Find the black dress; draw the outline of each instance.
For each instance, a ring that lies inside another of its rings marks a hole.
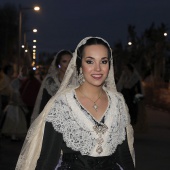
[[[37,162],[36,170],[54,170],[58,163],[61,155],[61,151],[63,152],[61,165],[58,170],[120,170],[133,170],[134,166],[132,158],[129,149],[126,132],[126,127],[128,124],[128,117],[122,97],[118,94],[114,94],[107,92],[109,102],[108,107],[103,116],[100,122],[96,121],[84,107],[79,102],[77,98],[74,90],[73,90],[61,96],[58,100],[56,100],[49,113],[46,120],[44,133],[42,147],[39,158]],[[107,128],[106,132],[100,131],[100,132],[95,130],[94,131],[95,127],[104,130],[105,124]],[[102,142],[102,149],[101,153],[96,148],[100,147]]]
[[[133,124],[133,125],[137,123],[138,111],[138,106],[136,102],[134,102],[135,96],[138,93],[142,94],[141,86],[141,82],[139,81],[138,81],[130,88],[123,88],[121,92],[123,95],[125,99],[127,106],[128,106],[131,119],[131,124]]]
[[[55,170],[55,168],[58,163],[60,156],[61,150],[62,148],[63,153],[61,166],[56,170],[121,170],[120,166],[125,170],[134,170],[134,166],[132,158],[128,147],[127,138],[126,139],[122,144],[117,146],[116,152],[109,156],[101,157],[93,157],[85,155],[81,155],[81,153],[76,151],[74,151],[70,148],[68,148],[63,140],[62,135],[62,134],[55,131],[51,123],[47,122],[46,122],[42,148],[41,152],[40,157],[38,160],[36,170]]]

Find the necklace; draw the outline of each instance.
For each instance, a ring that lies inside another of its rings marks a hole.
[[[80,93],[85,97],[94,103],[93,107],[97,113],[97,111],[98,107],[96,103],[100,98],[102,94],[102,89],[97,99],[94,101],[88,97],[82,92],[81,91],[79,87],[79,89]]]

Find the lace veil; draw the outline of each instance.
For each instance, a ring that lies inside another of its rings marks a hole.
[[[16,166],[16,170],[34,170],[36,166],[37,161],[39,157],[42,145],[42,144],[45,122],[46,117],[50,109],[54,102],[53,101],[61,94],[66,90],[69,88],[74,88],[78,86],[79,85],[78,80],[78,76],[76,67],[77,49],[81,46],[85,44],[88,39],[92,38],[96,38],[101,39],[109,45],[105,40],[99,37],[87,37],[80,41],[80,42],[77,46],[74,53],[73,52],[73,57],[70,62],[65,74],[64,78],[59,89],[56,94],[52,97],[41,113],[35,120],[28,131],[25,141],[23,146]],[[104,87],[114,93],[116,93],[117,92],[115,84],[114,77],[113,60],[111,60],[111,64],[109,73],[106,82],[107,80],[107,87]],[[130,124],[129,125],[127,129],[129,147],[133,158],[134,158],[133,139],[133,130]]]
[[[46,86],[46,81],[50,78],[52,78],[55,82],[56,84],[60,86],[60,83],[58,79],[58,73],[59,71],[57,67],[56,66],[56,61],[60,53],[64,51],[68,51],[66,50],[62,50],[60,51],[55,55],[53,60],[48,70],[48,72],[45,78],[44,78],[39,91],[36,101],[34,109],[32,114],[31,121],[32,122],[36,119],[39,114],[40,110],[39,112],[40,107],[41,99],[42,101],[43,90]],[[71,53],[69,50],[68,53],[69,51],[71,55]]]
[[[141,86],[141,92],[143,96],[144,94],[144,90],[142,85],[142,81],[141,77],[135,67],[131,64],[130,64],[132,68],[133,66],[133,72],[131,76],[129,78],[128,76],[126,72],[127,71],[123,71],[117,84],[117,89],[120,93],[121,91],[124,87],[130,89],[139,81]]]

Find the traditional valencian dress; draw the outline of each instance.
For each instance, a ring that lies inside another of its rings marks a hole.
[[[59,88],[61,83],[60,82],[56,73],[54,76],[51,76],[47,75],[43,81],[38,94],[35,105],[32,116],[31,117],[31,121],[33,122],[38,116],[42,111],[47,103],[50,99],[51,97],[55,95],[55,94]]]
[[[37,96],[36,101],[33,112],[31,118],[31,122],[33,122],[38,116],[41,113],[45,106],[52,96],[56,95],[55,94],[58,90],[60,86],[61,82],[59,80],[58,76],[58,72],[55,62],[56,64],[56,60],[58,56],[58,55],[61,51],[54,57],[54,58],[48,71],[48,73],[44,79],[43,80],[41,84],[41,86],[39,92]]]
[[[132,66],[134,69],[134,71],[129,75],[124,71],[123,71],[119,81],[118,80],[117,87],[118,91],[122,93],[125,99],[125,101],[128,107],[130,116],[131,118],[131,124],[133,124],[133,125],[137,123],[139,109],[138,108],[139,102],[142,98],[143,100],[143,90],[142,86],[141,79],[136,69]],[[139,96],[141,97],[136,97]]]
[[[26,115],[28,111],[23,101],[22,101],[19,89],[24,78],[18,76],[18,78],[14,79],[10,84],[12,89],[11,92],[10,100],[4,111],[6,114],[2,129],[1,133],[6,135],[10,135],[14,140],[17,137],[24,137],[27,132],[26,120],[25,115]]]
[[[111,63],[109,73],[107,79],[107,85],[102,88],[106,92],[108,99],[108,106],[100,121],[97,121],[90,113],[79,101],[76,95],[75,89],[79,86],[77,79],[77,71],[76,67],[77,49],[82,45],[86,43],[86,41],[93,37],[87,37],[80,42],[77,47],[68,67],[61,85],[57,93],[49,101],[41,113],[33,123],[29,130],[22,149],[17,163],[16,170],[54,170],[55,168],[58,170],[134,170],[135,158],[133,144],[133,130],[131,125],[128,111],[123,96],[117,92],[114,81],[113,64],[111,60]],[[60,165],[57,165],[60,158],[62,160]],[[95,37],[101,39],[108,44],[103,38]]]
[[[39,160],[38,161],[36,169],[41,170],[50,169],[54,169],[57,163],[60,156],[61,149],[63,153],[61,167],[57,168],[60,170],[70,169],[73,170],[93,170],[91,169],[100,170],[111,170],[110,166],[114,169],[121,169],[118,167],[125,167],[125,169],[132,170],[134,167],[131,155],[129,149],[127,141],[127,137],[126,128],[128,125],[129,120],[125,110],[125,107],[123,99],[118,93],[113,95],[110,91],[106,91],[108,96],[109,102],[108,106],[101,120],[102,121],[98,121],[81,105],[76,96],[75,90],[73,88],[53,102],[55,103],[52,107],[46,119],[46,123],[45,128],[43,144]]]

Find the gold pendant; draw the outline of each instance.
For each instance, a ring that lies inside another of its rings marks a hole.
[[[102,146],[98,146],[96,150],[97,153],[99,154],[103,152],[103,150]]]
[[[94,111],[97,111],[98,107],[94,102],[93,108],[96,110]]]

